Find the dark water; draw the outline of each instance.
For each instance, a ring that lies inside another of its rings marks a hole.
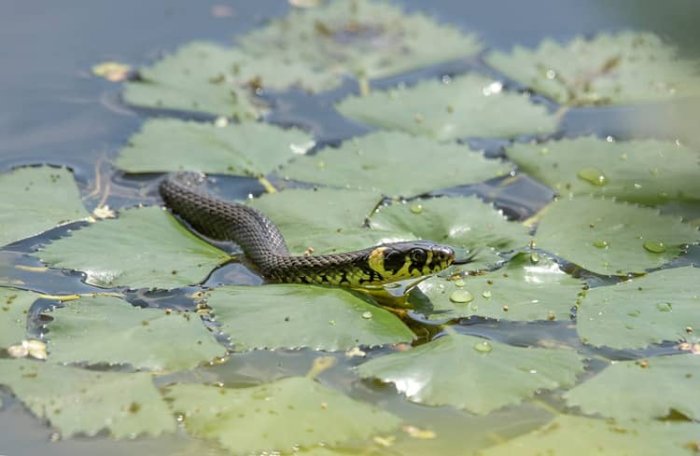
[[[0,173],[20,165],[48,163],[72,168],[84,195],[93,184],[98,173],[109,176],[115,196],[108,201],[112,207],[156,202],[152,180],[127,178],[112,173],[108,162],[143,122],[146,113],[122,105],[119,86],[91,76],[90,66],[111,59],[138,66],[154,61],[159,55],[193,39],[213,40],[225,43],[289,9],[283,0],[208,2],[178,0],[99,2],[84,0],[4,0],[0,2]],[[508,49],[516,44],[535,46],[544,36],[563,41],[580,34],[629,29],[652,31],[680,46],[685,55],[700,56],[700,4],[696,0],[615,2],[601,0],[473,1],[449,0],[401,1],[408,9],[425,11],[438,19],[477,33],[490,48]],[[78,439],[51,443],[52,431],[25,411],[19,403],[10,401],[0,412],[0,455],[62,454],[208,454],[213,451],[183,436],[127,442],[112,442],[105,439]],[[333,101],[356,89],[350,82],[336,91],[315,97],[302,93],[266,94],[277,108],[269,120],[276,123],[301,125],[313,132],[321,143],[332,143],[365,130],[343,119],[330,108]],[[593,133],[604,136],[673,136],[685,130],[669,130],[657,121],[670,108],[654,107],[641,110],[626,108],[573,110],[564,118],[562,135]],[[476,423],[476,418],[445,408],[428,409],[408,404],[393,395],[388,410],[400,410],[403,416],[438,427],[446,438],[458,441],[461,430],[474,425],[486,429],[492,424],[509,422],[513,434],[532,428],[548,418],[535,406],[497,412]],[[239,356],[235,365],[227,364],[214,369],[229,385],[250,385],[304,371],[313,354],[304,351],[284,354],[259,353]],[[476,320],[461,322],[460,332],[484,336],[518,345],[529,345],[542,338],[543,330],[549,337],[575,345],[579,343],[569,325],[498,324]],[[514,219],[524,217],[545,202],[552,194],[526,179],[505,192],[496,192],[497,185],[484,185],[450,191],[474,192],[498,201]],[[24,272],[21,278],[36,290],[51,293],[87,292],[93,288],[82,283],[78,274]],[[14,264],[37,265],[21,254],[35,248],[43,239],[62,235],[63,227],[41,238],[25,240],[0,252]],[[379,82],[377,86],[464,71],[464,64],[454,63]],[[257,278],[239,265],[232,265],[212,274],[209,285],[234,281],[255,283]],[[258,184],[245,179],[226,179],[217,190],[230,197],[262,192]],[[382,393],[337,377],[327,381],[346,388],[353,397],[377,401]],[[179,296],[133,292],[127,296],[133,304],[156,306],[167,300],[169,307]],[[220,4],[231,5],[233,17],[214,18],[210,7]],[[499,143],[473,141],[475,146],[488,148],[488,154],[499,155]],[[634,357],[635,353],[607,353],[612,358]],[[480,446],[480,442],[464,442],[463,451]],[[692,255],[697,263],[700,249],[693,249]],[[99,201],[87,199],[88,210]],[[439,451],[427,443],[423,451]]]

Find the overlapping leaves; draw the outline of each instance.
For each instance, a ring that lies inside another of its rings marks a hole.
[[[31,305],[39,297],[34,293],[8,288],[0,287],[0,353],[5,349],[20,342],[25,338],[27,323],[27,314]]]

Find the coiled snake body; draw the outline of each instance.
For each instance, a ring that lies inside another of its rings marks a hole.
[[[314,256],[294,256],[290,254],[283,236],[274,223],[258,210],[242,204],[224,201],[198,188],[197,178],[191,173],[180,173],[166,178],[161,184],[159,190],[166,205],[199,232],[213,239],[233,241],[240,246],[244,253],[266,279],[277,282],[329,285],[357,288],[378,285],[440,272],[454,262],[454,251],[450,247],[427,241],[414,241],[390,243],[351,252]]]

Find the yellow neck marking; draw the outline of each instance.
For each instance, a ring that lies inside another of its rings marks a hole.
[[[384,268],[384,253],[387,248],[385,247],[378,247],[370,253],[368,262],[371,269],[377,272],[383,276],[386,272]]]

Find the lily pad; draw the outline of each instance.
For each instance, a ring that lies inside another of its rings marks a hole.
[[[508,138],[523,134],[543,134],[555,131],[557,123],[556,117],[548,112],[545,106],[532,104],[527,95],[503,91],[501,83],[479,75],[468,74],[451,79],[448,84],[437,80],[417,84],[413,87],[404,87],[373,93],[367,96],[352,96],[339,103],[337,108],[340,113],[354,120],[384,129],[398,130],[442,141],[469,137]]]
[[[475,197],[458,197],[454,198],[442,197],[410,202],[405,204],[397,203],[383,208],[370,218],[370,227],[378,230],[402,233],[409,233],[416,238],[429,240],[472,251],[477,250],[474,262],[467,265],[467,269],[477,269],[500,261],[499,252],[506,252],[517,248],[526,246],[529,241],[528,229],[519,223],[507,221],[501,212],[497,210],[490,204],[484,202]]]
[[[119,298],[106,296],[85,297],[66,303],[66,307],[57,310],[53,313],[54,319],[48,326],[50,358],[52,362],[99,364],[128,364],[137,369],[168,371],[191,369],[200,364],[225,355],[226,351],[215,339],[196,314],[135,307]]]
[[[167,212],[156,206],[123,210],[117,219],[101,221],[74,232],[71,236],[52,242],[37,254],[49,266],[85,272],[87,283],[102,287],[127,286],[131,288],[171,288],[195,284],[203,281],[213,268],[229,259],[226,253],[199,239]]]
[[[362,345],[369,347],[413,341],[414,335],[396,316],[344,290],[311,286],[289,285],[270,285],[261,287],[229,286],[212,290],[207,303],[213,307],[217,321],[221,323],[222,331],[228,334],[238,351],[256,349],[298,348],[307,347],[317,350],[334,351],[345,350]]]
[[[248,122],[223,127],[197,122],[189,122],[173,119],[153,119],[147,121],[140,132],[132,137],[115,162],[118,167],[130,173],[146,173],[184,170],[211,173],[256,176],[266,175],[298,154],[303,154],[314,144],[312,138],[300,130],[292,129],[285,130],[268,124]]]
[[[0,350],[19,343],[25,338],[27,322],[27,314],[30,307],[39,295],[35,293],[8,288],[0,287]]]
[[[441,144],[427,138],[417,137],[398,132],[378,132],[346,141],[337,149],[325,148],[315,155],[300,157],[282,168],[281,173],[285,178],[326,185],[378,191],[391,196],[409,196],[455,186],[479,182],[508,174],[512,168],[508,163],[486,159],[482,154],[471,151],[467,146],[455,144]],[[430,159],[430,166],[426,167],[426,158]]]
[[[642,348],[654,343],[683,340],[689,337],[695,329],[700,329],[700,293],[697,284],[700,279],[700,269],[688,267],[657,271],[645,276],[611,286],[594,288],[588,291],[585,299],[577,312],[577,329],[580,337],[584,342],[597,346],[606,346],[623,349]]]
[[[517,404],[543,390],[549,390],[572,385],[583,368],[582,360],[575,352],[570,350],[515,347],[471,336],[452,334],[405,352],[379,357],[361,365],[356,369],[362,378],[374,378],[393,383],[399,392],[405,394],[410,401],[434,406],[449,405],[464,409],[476,414],[486,414],[507,405]]]
[[[26,407],[39,417],[46,419],[65,437],[80,435],[93,436],[106,429],[113,438],[133,438],[140,435],[157,436],[176,431],[176,424],[174,418],[161,398],[160,394],[153,384],[151,375],[144,373],[123,373],[91,371],[45,363],[22,360],[0,360],[0,384],[8,386]]]
[[[344,77],[351,76],[374,79],[392,75],[445,61],[472,56],[480,51],[481,45],[473,35],[464,34],[454,27],[440,24],[419,13],[407,14],[400,8],[386,2],[364,1],[334,1],[322,6],[304,10],[294,10],[284,18],[272,20],[266,26],[248,33],[239,41],[243,50],[253,57],[275,59],[284,73],[287,64],[302,64],[317,73],[334,75],[336,80],[314,86],[306,83],[306,87],[324,90],[338,86]]]
[[[539,144],[513,144],[507,148],[507,155],[526,173],[552,187],[562,194],[610,196],[623,200],[648,204],[655,204],[670,200],[700,201],[700,186],[697,178],[700,173],[700,158],[696,151],[675,143],[652,140],[613,142],[587,137],[588,138],[566,139]]]
[[[299,189],[291,189],[261,196],[248,202],[251,206],[263,211],[280,229],[292,254],[300,255],[313,249],[313,254],[322,254],[361,249],[385,242],[414,239],[407,233],[389,232],[368,229],[364,226],[366,220],[372,213],[381,200],[379,193],[320,188],[315,190]]]
[[[78,220],[85,219],[89,216],[81,201],[79,192],[71,173],[64,168],[56,168],[43,166],[20,168],[6,174],[0,174],[0,222],[0,246],[33,236],[62,224]]]
[[[656,357],[645,360],[616,362],[593,378],[568,391],[564,396],[569,406],[577,406],[586,414],[597,414],[622,420],[641,420],[666,417],[674,411],[693,420],[700,418],[700,398],[697,393],[700,383],[700,378],[697,374],[700,368],[700,358],[692,354]]]
[[[481,451],[479,456],[508,456],[516,454],[522,456],[560,455],[583,456],[594,454],[602,456],[618,456],[622,455],[653,456],[664,454],[687,454],[683,451],[692,448],[697,444],[697,436],[700,431],[700,426],[694,423],[662,422],[633,423],[629,422],[624,423],[566,415],[561,415],[546,425],[532,432]]]
[[[436,276],[420,283],[419,290],[430,299],[432,309],[416,309],[420,313],[426,313],[429,319],[450,319],[474,316],[479,316],[497,319],[519,321],[548,320],[570,320],[572,308],[576,305],[578,295],[582,290],[583,282],[564,273],[555,262],[541,255],[536,256],[522,253],[510,260],[505,268],[484,275],[448,280]]]
[[[641,273],[648,269],[661,266],[679,255],[684,245],[700,241],[700,233],[696,228],[684,223],[677,217],[662,215],[656,209],[646,208],[599,198],[582,196],[573,198],[563,198],[551,204],[545,211],[535,236],[537,246],[553,253],[587,270],[601,274],[614,275],[624,275],[628,273]]]
[[[186,428],[193,436],[216,440],[226,449],[236,454],[290,452],[298,447],[307,448],[323,445],[333,446],[351,440],[363,440],[382,433],[391,432],[399,426],[400,420],[392,414],[353,400],[338,392],[329,389],[308,378],[292,377],[268,384],[249,388],[233,389],[199,385],[174,385],[166,391],[173,410],[183,415]]]
[[[534,50],[516,46],[510,54],[495,52],[487,56],[487,62],[507,75],[563,104],[575,105],[622,104],[666,100],[700,94],[700,62],[679,58],[677,50],[651,33],[625,32],[616,34],[599,34],[591,40],[577,37],[565,45],[546,39]]]

